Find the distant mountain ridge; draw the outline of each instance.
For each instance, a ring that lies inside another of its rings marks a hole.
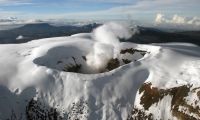
[[[55,37],[63,36],[67,36],[79,33],[88,33],[92,31],[94,29],[101,25],[96,23],[86,25],[78,26],[71,25],[61,26],[54,26],[47,23],[39,23],[35,24],[27,24],[21,27],[12,29],[10,30],[1,30],[0,33],[0,44],[18,43],[22,43],[27,42],[31,40],[44,38]],[[192,43],[200,46],[200,31],[187,31],[181,32],[175,31],[169,32],[155,28],[137,26],[139,33],[133,36],[129,39],[127,40],[126,41],[143,44],[156,43],[177,42],[181,42]],[[17,38],[23,38],[21,39],[15,39]],[[121,40],[121,41],[125,41],[125,40]]]
[[[45,38],[63,36],[68,36],[73,34],[82,33],[86,33],[90,32],[95,28],[99,26],[101,24],[96,24],[96,23],[80,26],[74,26],[70,25],[64,26],[54,26],[47,23],[38,23],[36,24],[27,24],[21,27],[9,30],[4,30],[0,31],[0,44],[17,43],[22,43],[27,42],[31,40]],[[25,38],[18,40],[15,39],[19,36],[23,36]]]
[[[127,41],[137,43],[144,44],[155,43],[159,43],[176,42],[181,42],[192,43],[198,45],[200,45],[200,31],[191,31],[177,32],[179,31],[173,32],[168,32],[154,28],[151,28],[138,26],[138,28],[139,34],[137,34],[131,37],[130,39],[126,40]]]

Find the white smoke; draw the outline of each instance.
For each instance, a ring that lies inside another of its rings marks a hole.
[[[118,44],[119,44],[119,38],[123,38],[127,39],[131,37],[132,35],[130,30],[127,25],[118,23],[111,22],[113,23],[109,23],[105,24],[94,30],[94,39],[99,42],[106,44],[109,44],[114,46]]]
[[[87,58],[87,63],[92,69],[93,67],[93,72],[99,72],[105,68],[109,60],[113,58],[117,58],[118,54],[119,56],[120,48],[120,40],[118,39],[127,39],[131,37],[134,33],[136,31],[132,32],[131,33],[131,29],[128,26],[128,25],[116,23],[111,22],[113,23],[108,23],[103,25],[99,27],[93,31],[93,38],[96,42],[93,47],[93,52],[92,52],[86,56]]]
[[[189,18],[180,16],[179,15],[175,15],[171,18],[167,18],[162,14],[159,13],[159,15],[158,13],[155,19],[155,23],[157,26],[170,28],[174,28],[186,30],[200,30],[200,18],[196,17]]]

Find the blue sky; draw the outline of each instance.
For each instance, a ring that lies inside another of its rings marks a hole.
[[[107,2],[99,2],[89,1],[71,0],[65,0],[67,1],[59,0],[41,0],[43,1],[38,0],[34,0],[29,3],[27,0],[27,3],[18,3],[17,5],[13,4],[14,5],[8,4],[2,5],[1,8],[8,11],[14,11],[27,12],[31,12],[35,13],[38,12],[39,14],[42,13],[48,14],[52,13],[56,13],[60,14],[65,13],[84,12],[93,11],[103,10],[119,6],[127,5],[127,3],[123,3]]]
[[[59,19],[63,18],[68,19],[132,19],[140,21],[152,21],[158,13],[164,14],[168,16],[172,16],[176,14],[187,17],[200,17],[200,0],[0,0],[0,14],[1,18],[14,17],[25,19],[55,19],[59,18]]]

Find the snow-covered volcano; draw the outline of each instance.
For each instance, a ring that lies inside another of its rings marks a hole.
[[[130,30],[126,27],[115,23],[110,23],[102,26],[90,33],[79,34],[67,37],[48,38],[21,44],[0,45],[0,64],[1,68],[0,75],[0,120],[10,119],[13,120],[23,120],[28,119],[32,120],[55,119],[66,119],[73,120],[78,119],[83,120],[87,119],[94,120],[119,120],[132,119],[137,120],[156,119],[162,119],[166,120],[171,119],[200,119],[200,52],[200,48],[194,45],[188,44],[180,44],[176,43],[155,45],[143,45],[125,42],[119,42],[119,38],[125,39],[138,32],[135,30]]]

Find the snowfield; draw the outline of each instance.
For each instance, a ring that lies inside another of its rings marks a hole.
[[[137,30],[131,30],[126,26],[115,23],[108,23],[98,28],[91,33],[83,33],[66,37],[47,38],[22,44],[8,44],[0,45],[0,114],[0,120],[24,120],[29,119],[33,120],[54,119],[66,119],[73,120],[77,119],[84,120],[119,120],[134,119],[138,120],[147,119],[161,119],[165,120],[172,119],[200,119],[200,47],[191,44],[175,43],[166,44],[144,45],[125,42],[119,42],[120,38],[126,39],[135,34]]]

